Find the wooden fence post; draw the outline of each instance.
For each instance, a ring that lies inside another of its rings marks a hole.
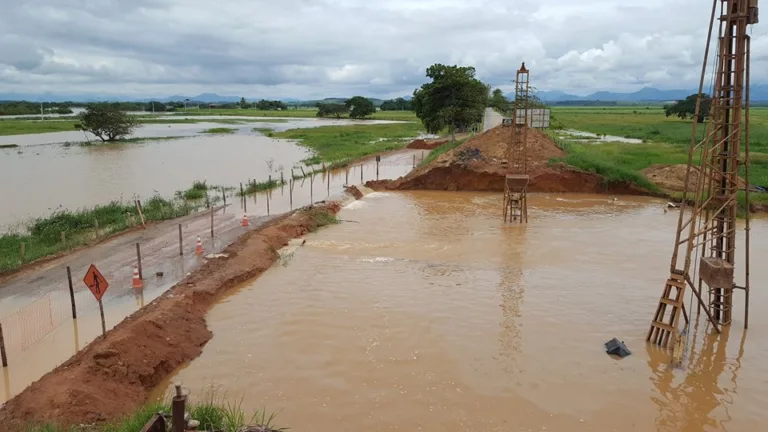
[[[2,323],[0,323],[0,358],[2,362],[2,367],[5,368],[9,365],[8,364],[5,346],[3,334],[2,329]]]
[[[178,224],[179,242],[179,255],[182,256],[183,256],[183,245],[182,228],[182,224],[180,223]]]
[[[76,305],[73,286],[70,266],[66,267],[67,272],[68,284],[71,302],[72,310],[72,315],[73,319],[77,319],[76,306]]]

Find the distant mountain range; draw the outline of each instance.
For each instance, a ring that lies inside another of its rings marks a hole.
[[[89,96],[64,94],[6,93],[0,93],[0,101],[17,100],[25,100],[35,102],[62,102],[66,101],[81,102],[97,102],[108,101],[131,102],[148,102],[152,100],[163,102],[188,100],[195,103],[231,103],[240,101],[241,96],[225,96],[214,93],[204,93],[194,96],[175,95],[167,97],[153,98],[143,98],[120,96]],[[664,90],[649,87],[630,93],[625,93],[601,91],[584,96],[573,95],[562,91],[540,91],[536,94],[544,101],[549,102],[578,101],[605,101],[628,102],[663,102],[679,100],[697,92],[693,89]],[[293,98],[279,98],[283,102],[289,104],[300,103],[306,105],[313,105],[318,102],[327,103],[342,103],[348,98],[342,97],[330,97],[325,99],[309,100]],[[750,96],[752,101],[768,102],[768,85],[752,85],[750,89]],[[371,98],[375,105],[380,105],[383,100],[378,98]],[[260,97],[245,97],[250,102],[259,101]],[[510,93],[506,96],[511,99],[514,95]],[[409,100],[412,96],[405,96],[404,99]]]
[[[536,93],[541,100],[548,102],[577,101],[606,101],[629,102],[663,102],[681,100],[692,94],[696,93],[695,89],[662,90],[650,87],[647,87],[635,92],[629,93],[622,93],[602,91],[593,93],[585,96],[579,96],[559,91],[540,91]],[[768,85],[752,85],[750,88],[750,97],[752,101],[768,101]],[[512,98],[514,95],[510,93],[506,96]],[[705,93],[709,90],[705,88]]]
[[[0,101],[24,100],[34,102],[64,102],[68,101],[77,102],[102,102],[106,101],[127,102],[144,102],[155,101],[160,102],[183,101],[187,100],[191,103],[235,103],[241,101],[241,96],[225,96],[214,93],[204,93],[194,96],[174,95],[166,97],[150,98],[144,98],[120,96],[92,96],[57,94],[11,93],[0,93]],[[293,98],[279,98],[283,102],[289,104],[299,103],[307,105],[313,105],[318,102],[323,103],[343,103],[349,98],[339,97],[324,98],[326,99],[309,100]],[[373,101],[375,105],[380,105],[384,99],[374,98],[368,98]],[[263,99],[258,97],[246,97],[246,101],[253,102]],[[270,97],[264,99],[273,100]],[[404,99],[412,98],[409,96]]]

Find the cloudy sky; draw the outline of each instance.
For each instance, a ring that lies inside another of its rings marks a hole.
[[[307,98],[361,94],[385,97],[408,95],[424,81],[425,68],[434,63],[473,65],[482,81],[507,89],[522,60],[531,68],[531,82],[541,90],[562,90],[583,95],[598,90],[633,91],[647,85],[659,88],[696,88],[711,5],[707,0],[205,0],[0,0],[0,92],[143,96],[193,95],[204,92],[238,96]],[[761,23],[753,27],[753,82],[768,82],[768,36]]]

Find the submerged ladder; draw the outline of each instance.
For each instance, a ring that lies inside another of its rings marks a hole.
[[[665,286],[647,335],[647,340],[656,345],[668,348],[671,340],[673,345],[676,338],[671,338],[676,332],[681,311],[687,324],[688,320],[683,301],[686,287],[686,283],[683,272],[678,270],[673,270]]]

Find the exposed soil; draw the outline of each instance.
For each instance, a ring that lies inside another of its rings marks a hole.
[[[446,139],[428,140],[420,139],[416,139],[409,143],[406,147],[407,149],[426,150],[431,150],[437,148],[449,141]]]
[[[365,185],[375,190],[394,190],[421,189],[459,191],[503,191],[505,174],[507,169],[506,153],[511,131],[509,127],[498,126],[472,138],[456,148],[441,155],[429,165],[417,168],[407,175],[396,180],[380,181],[369,181]],[[554,158],[564,157],[565,153],[546,135],[535,129],[529,129],[527,139],[527,153],[528,171],[531,177],[528,189],[533,192],[583,192],[629,194],[650,194],[646,190],[630,183],[615,183],[607,184],[600,175],[579,170],[566,164],[549,162]]]
[[[62,365],[47,374],[10,400],[0,410],[0,429],[9,432],[22,431],[29,423],[51,423],[65,425],[98,423],[124,416],[146,401],[150,391],[179,366],[199,356],[203,347],[212,336],[206,325],[205,316],[208,309],[224,291],[261,274],[278,259],[277,250],[294,238],[300,237],[317,228],[317,212],[336,214],[340,209],[339,203],[331,202],[308,211],[304,209],[284,215],[266,224],[262,229],[248,232],[223,251],[229,258],[210,260],[163,295],[97,339]]]
[[[647,178],[661,189],[667,192],[694,192],[696,188],[700,172],[698,167],[693,167],[687,186],[685,184],[685,177],[688,165],[682,164],[677,165],[653,165],[641,171]],[[744,188],[746,184],[742,178],[739,184],[739,188]]]

